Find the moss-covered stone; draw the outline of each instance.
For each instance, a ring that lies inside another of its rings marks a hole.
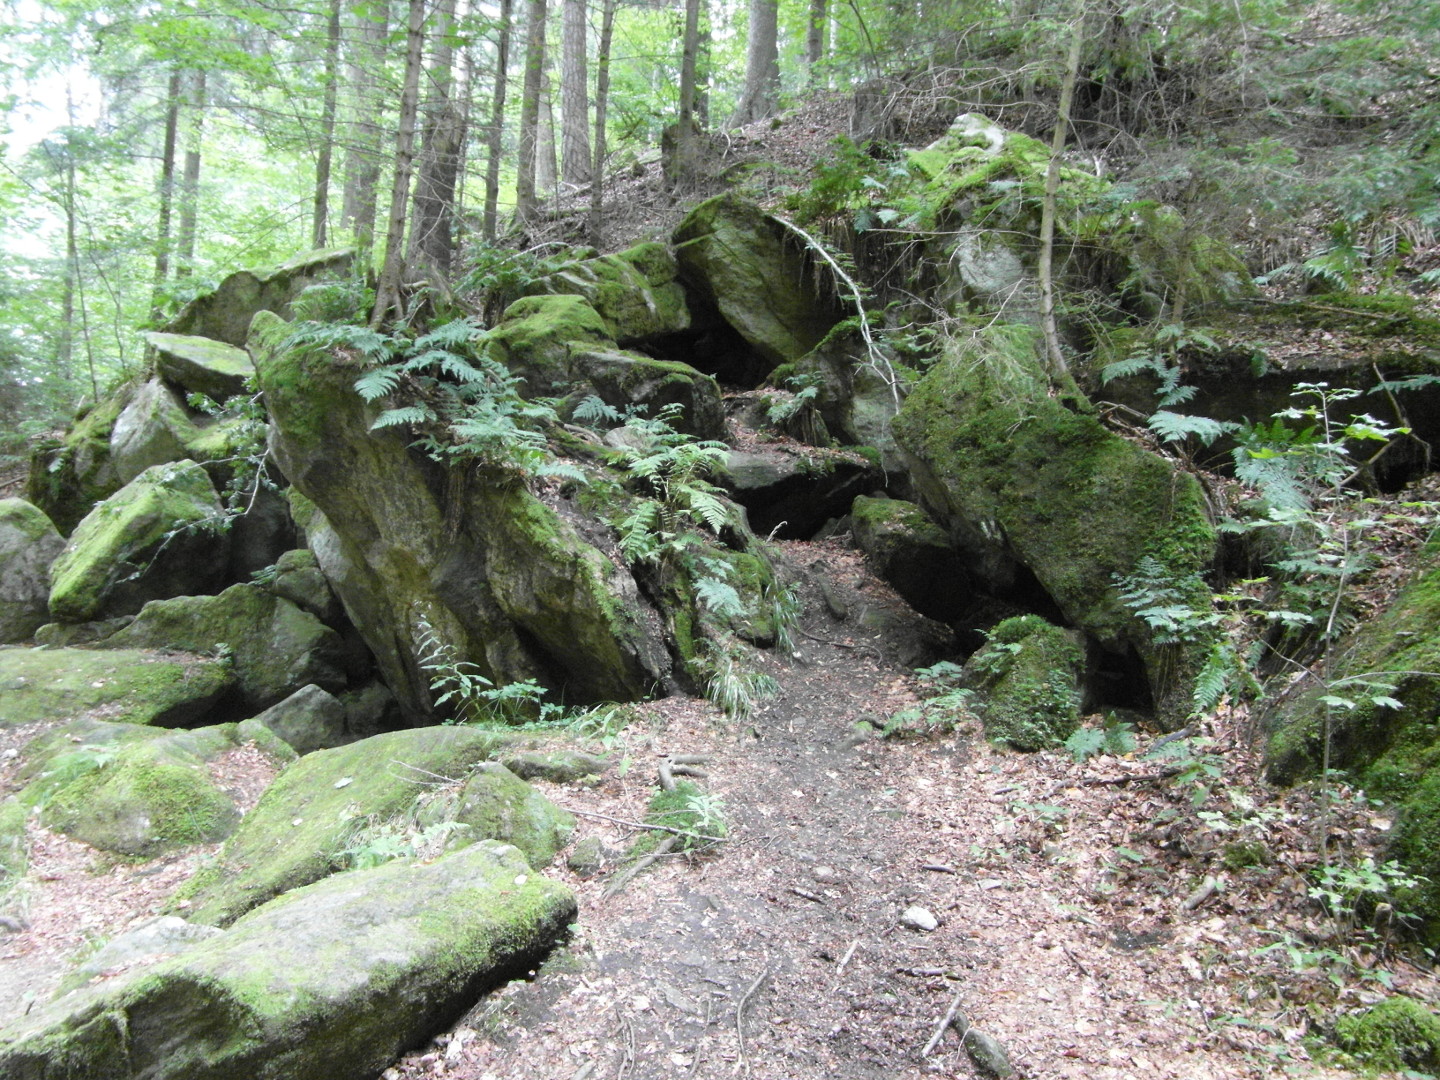
[[[492,732],[462,727],[436,727],[389,733],[344,746],[307,755],[281,773],[221,849],[214,864],[196,875],[180,894],[190,901],[186,916],[197,922],[224,926],[251,909],[283,893],[318,880],[338,870],[350,835],[368,822],[390,819],[410,810],[419,795],[440,776],[460,780],[474,764],[490,756],[505,741]]]
[[[0,499],[0,644],[27,640],[42,625],[48,621],[49,568],[64,546],[64,540],[44,512],[22,499]]]
[[[466,827],[474,839],[493,839],[512,844],[522,852],[532,868],[539,870],[549,865],[574,830],[574,818],[504,766],[495,762],[480,763],[452,799],[429,804],[420,824],[443,821],[454,821]]]
[[[678,267],[672,252],[662,243],[648,242],[615,254],[573,262],[527,287],[530,294],[573,294],[584,298],[601,317],[610,336],[623,346],[689,330],[693,322],[683,287],[677,279]]]
[[[521,298],[508,307],[487,340],[491,355],[524,379],[525,393],[530,394],[550,394],[568,380],[572,352],[579,348],[616,346],[609,327],[587,300],[578,295],[541,295]]]
[[[1216,553],[1216,536],[1199,482],[1165,460],[1106,430],[1078,398],[1053,398],[1027,338],[1010,326],[990,350],[955,341],[915,388],[895,422],[896,437],[909,456],[922,500],[970,559],[973,570],[993,592],[1002,592],[1015,581],[1017,563],[1032,572],[1071,624],[1112,649],[1135,648],[1146,663],[1155,702],[1166,720],[1186,709],[1189,693],[1172,653],[1153,643],[1151,631],[1122,604],[1118,580],[1135,572],[1142,557],[1157,559],[1175,581],[1197,583]]]
[[[62,439],[41,441],[33,452],[24,497],[45,512],[63,535],[68,535],[96,504],[118,490],[122,484],[111,460],[111,434],[116,421],[138,385],[129,383],[80,415]]]
[[[254,375],[253,363],[243,347],[201,336],[151,332],[144,336],[155,351],[157,370],[170,382],[188,392],[204,394],[218,403],[243,392],[246,380]]]
[[[1419,1070],[1432,1074],[1440,1064],[1440,1016],[1411,998],[1396,994],[1365,1011],[1341,1017],[1335,1023],[1334,1041],[1364,1068],[1384,1071]]]
[[[160,656],[142,650],[113,650],[0,648],[0,727],[71,717],[100,708],[109,719],[139,724],[183,725],[201,718],[232,686],[235,678],[227,662],[195,657]]]
[[[275,564],[275,576],[271,589],[276,595],[289,601],[328,625],[332,625],[343,616],[343,609],[325,577],[313,552],[306,549],[296,549],[282,554]]]
[[[705,201],[691,211],[673,235],[682,279],[703,302],[716,309],[724,320],[770,365],[796,360],[813,349],[843,315],[835,298],[818,287],[802,243],[756,204],[730,193]]]
[[[1440,541],[1432,541],[1420,553],[1413,578],[1379,617],[1366,622],[1352,639],[1339,648],[1332,665],[1330,694],[1352,701],[1354,708],[1325,707],[1325,688],[1316,687],[1283,702],[1268,720],[1267,776],[1277,783],[1290,783],[1319,774],[1325,754],[1325,734],[1330,733],[1330,767],[1345,771],[1372,796],[1388,800],[1400,809],[1391,850],[1412,873],[1427,879],[1415,895],[1405,899],[1406,907],[1427,919],[1431,934],[1440,937],[1440,719],[1440,597]],[[1379,687],[1345,681],[1359,677],[1391,688],[1383,695],[1400,703],[1399,709],[1375,703]]]
[[[151,467],[89,513],[80,524],[51,568],[50,612],[60,621],[81,622],[101,617],[136,612],[149,600],[208,591],[224,572],[228,538],[218,527],[222,513],[212,482],[201,467],[187,460]]]
[[[215,596],[183,596],[147,604],[131,624],[104,641],[105,648],[172,648],[197,653],[223,653],[230,656],[243,703],[252,713],[270,707],[311,683],[334,693],[346,687],[341,637],[307,611],[257,585],[237,584]]]
[[[987,644],[966,661],[962,678],[964,684],[981,692],[975,707],[982,720],[988,739],[1022,751],[1036,751],[1061,743],[1078,727],[1082,680],[1085,669],[1085,652],[1079,634],[1056,627],[1034,614],[1004,620],[991,631]]]
[[[725,418],[720,388],[715,379],[684,363],[660,360],[636,352],[578,347],[571,354],[568,388],[573,399],[588,391],[622,412],[633,406],[643,407],[646,416],[657,416],[666,405],[677,404],[682,412],[674,425],[676,429],[706,439],[723,439]]]
[[[852,504],[850,515],[852,536],[878,572],[916,610],[935,618],[948,618],[960,611],[975,589],[947,533],[916,504],[902,500],[858,496]]]
[[[308,543],[412,723],[431,718],[430,672],[421,667],[421,638],[429,656],[438,648],[499,684],[534,678],[563,691],[570,701],[629,700],[646,695],[663,672],[663,653],[638,615],[638,589],[626,570],[585,542],[577,528],[523,487],[490,483],[458,467],[454,475],[412,454],[403,438],[392,431],[371,432],[366,407],[351,386],[360,369],[350,361],[323,352],[283,350],[283,324],[265,315],[256,318],[256,364],[275,426],[275,450],[285,474],[323,513],[324,525],[313,513],[306,528]],[[576,300],[562,297],[536,297],[530,301]]]
[[[426,863],[401,860],[318,883],[265,906],[235,924],[228,932],[197,943],[177,956],[109,983],[83,988],[29,1014],[0,1033],[0,1073],[16,1080],[187,1080],[240,1076],[268,1080],[317,1080],[376,1076],[402,1052],[426,1041],[472,1006],[478,995],[514,971],[528,968],[563,935],[576,913],[574,897],[565,887],[533,873],[516,850],[488,841]]]
[[[186,445],[197,433],[196,426],[173,391],[156,377],[147,381],[136,390],[117,419],[111,431],[111,461],[121,483],[128,483],[150,467],[180,460],[187,457]]]

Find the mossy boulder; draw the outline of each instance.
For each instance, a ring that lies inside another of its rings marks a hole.
[[[918,612],[941,620],[955,616],[969,604],[975,588],[947,533],[916,504],[904,500],[858,496],[850,510],[851,532],[857,546],[863,551],[877,572]]]
[[[261,311],[273,312],[285,318],[290,317],[290,304],[304,290],[317,282],[342,278],[350,274],[354,266],[356,253],[350,247],[311,251],[275,268],[257,271],[243,270],[230,274],[211,292],[200,295],[188,303],[163,329],[166,335],[206,339],[239,347],[245,346],[250,325],[255,314]]]
[[[215,489],[204,469],[190,460],[152,466],[94,509],[80,523],[51,568],[50,612],[57,620],[75,622],[137,612],[148,600],[206,592],[216,586],[224,572],[229,537],[219,528],[223,514]]]
[[[197,922],[224,926],[251,909],[283,893],[318,880],[342,868],[342,854],[353,834],[370,824],[399,818],[411,812],[418,797],[441,777],[461,781],[473,765],[489,757],[505,740],[491,732],[462,727],[433,727],[383,734],[345,746],[309,754],[284,770],[221,849],[214,864],[198,873],[182,891],[187,917]]]
[[[253,719],[268,728],[298,753],[303,754],[339,745],[346,740],[346,707],[340,700],[314,684],[305,686],[258,715]]]
[[[795,447],[762,445],[753,451],[731,451],[726,458],[724,469],[715,479],[746,512],[748,522],[758,535],[770,535],[777,527],[786,538],[813,536],[829,521],[844,517],[857,494],[884,486],[884,475],[872,462],[859,454]]]
[[[815,347],[843,314],[833,294],[815,284],[818,279],[802,241],[757,205],[734,194],[722,194],[700,204],[682,221],[673,238],[682,279],[702,305],[711,307],[770,365],[797,360]]]
[[[197,434],[196,426],[173,391],[160,379],[150,379],[136,390],[117,419],[111,433],[111,460],[121,483],[128,483],[153,465],[161,465],[188,457],[187,445]]]
[[[1432,541],[1421,551],[1413,577],[1379,617],[1367,621],[1350,640],[1337,648],[1331,667],[1331,687],[1312,687],[1281,701],[1268,718],[1267,777],[1274,782],[1287,784],[1319,775],[1325,758],[1325,734],[1329,728],[1329,767],[1344,771],[1371,796],[1387,800],[1398,808],[1397,823],[1391,835],[1391,852],[1412,873],[1426,879],[1415,895],[1404,898],[1405,907],[1427,919],[1429,935],[1440,940],[1440,719],[1440,574],[1440,541]],[[1326,707],[1326,694],[1349,700],[1354,707]],[[1374,700],[1378,695],[1399,703],[1399,708]]]
[[[538,870],[549,866],[574,829],[574,817],[498,762],[481,762],[460,788],[446,797],[429,802],[419,816],[421,826],[444,822],[455,822],[465,827],[470,838],[501,840],[518,848],[533,868]]]
[[[1078,727],[1086,657],[1081,635],[1055,626],[1032,614],[1003,620],[990,632],[987,644],[969,658],[963,667],[962,684],[979,692],[974,708],[983,721],[987,739],[1023,751],[1039,751],[1064,741]]]
[[[1440,1016],[1414,999],[1396,994],[1364,1011],[1340,1017],[1334,1026],[1334,1042],[1363,1068],[1398,1073],[1404,1070],[1416,1070],[1429,1074],[1440,1068]]]
[[[201,719],[234,685],[234,676],[227,661],[169,654],[163,656],[141,650],[32,649],[0,647],[0,726],[11,726],[76,716],[97,709],[113,721],[181,727]]]
[[[526,286],[528,294],[569,294],[583,297],[603,320],[609,336],[623,347],[691,330],[694,322],[683,287],[678,280],[678,265],[673,253],[663,243],[647,242],[618,253],[573,262]]]
[[[42,440],[33,450],[24,497],[46,513],[63,535],[69,535],[96,504],[118,490],[122,483],[111,459],[111,434],[116,422],[138,385],[131,382],[79,414],[63,438]]]
[[[230,655],[243,705],[253,713],[270,707],[311,683],[334,693],[346,687],[342,642],[338,634],[309,613],[258,585],[237,584],[214,596],[186,596],[148,603],[130,624],[103,642],[104,647],[135,648],[173,648],[195,653],[212,653]]]
[[[176,1080],[243,1076],[264,1080],[357,1080],[376,1076],[404,1051],[425,1042],[459,1018],[483,991],[532,965],[563,936],[576,914],[575,898],[566,887],[533,873],[516,849],[488,841],[425,863],[405,859],[323,881],[275,901],[175,957],[112,982],[85,987],[33,1011],[0,1033],[0,1073],[16,1080],[46,1080],[62,1076],[82,1080]]]
[[[432,718],[431,673],[420,665],[438,649],[454,661],[464,661],[498,684],[534,678],[563,692],[569,701],[632,700],[646,695],[665,670],[665,654],[639,614],[639,591],[628,571],[585,541],[569,519],[577,509],[544,503],[520,485],[477,478],[458,465],[454,474],[411,451],[407,439],[391,430],[371,432],[368,408],[352,388],[360,363],[319,350],[284,350],[285,323],[261,314],[252,349],[274,424],[274,451],[286,476],[319,510],[306,516],[307,542],[412,723]]]
[[[506,754],[501,757],[501,763],[515,775],[524,780],[538,780],[558,784],[571,783],[590,777],[601,775],[609,769],[611,763],[603,758],[576,750],[559,748],[555,749],[528,749]]]
[[[64,540],[44,512],[21,498],[0,499],[0,644],[27,640],[42,625],[48,621],[49,571],[51,564],[64,547]]]
[[[571,356],[568,386],[572,401],[589,392],[621,412],[632,406],[643,407],[646,416],[657,416],[666,405],[680,405],[681,411],[674,424],[676,429],[703,439],[724,438],[724,410],[719,386],[715,379],[684,363],[652,358],[641,353],[616,349],[578,348]]]
[[[524,380],[524,392],[531,395],[549,394],[569,378],[571,353],[577,348],[616,346],[609,327],[587,300],[578,295],[539,295],[521,298],[508,306],[487,339],[490,354]]]
[[[289,601],[328,625],[333,625],[343,617],[343,609],[325,577],[313,552],[302,548],[284,552],[275,563],[275,572],[271,590],[278,596]]]
[[[144,335],[155,352],[155,368],[169,382],[187,392],[204,394],[216,402],[222,402],[244,391],[246,379],[253,377],[254,367],[247,352],[240,345],[200,336],[155,332]]]
[[[1174,582],[1209,599],[1199,575],[1211,566],[1218,546],[1203,490],[1193,476],[1104,428],[1079,395],[1053,396],[1033,350],[1033,340],[1026,329],[1008,326],[974,342],[951,341],[938,361],[914,389],[895,421],[895,435],[909,458],[921,502],[945,527],[983,586],[994,595],[1006,595],[1028,570],[1058,606],[1067,622],[1115,652],[1133,649],[1146,664],[1152,694],[1162,721],[1174,722],[1188,710],[1187,661],[1177,661],[1171,648],[1154,644],[1152,632],[1122,602],[1119,580],[1135,573],[1143,558],[1153,559]]]
[[[235,725],[178,732],[128,724],[81,720],[27,747],[21,779],[29,781],[20,794],[21,803],[39,808],[43,825],[100,849],[132,857],[151,857],[176,848],[225,839],[241,817],[231,797],[219,788],[205,764],[238,744]]]

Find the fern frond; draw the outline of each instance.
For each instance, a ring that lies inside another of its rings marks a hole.
[[[400,375],[399,369],[391,364],[368,372],[358,378],[354,384],[354,388],[366,402],[371,402],[388,395],[396,389],[399,383]]]
[[[377,430],[389,427],[410,424],[421,424],[433,421],[436,417],[432,410],[424,406],[404,406],[386,410],[381,413],[371,425],[371,430]]]
[[[1148,421],[1149,428],[1166,442],[1181,442],[1192,435],[1207,446],[1232,429],[1234,425],[1203,416],[1194,416],[1161,410],[1153,414]]]
[[[745,615],[745,607],[737,590],[727,582],[714,577],[703,576],[695,580],[694,587],[697,599],[708,609],[720,618],[737,618]]]
[[[450,350],[470,343],[484,334],[480,327],[468,319],[456,319],[433,329],[416,340],[413,347],[416,350],[427,350],[431,349]]]
[[[728,524],[730,517],[728,506],[721,496],[711,491],[693,487],[686,490],[686,508],[693,514],[697,516],[713,531],[718,533]]]

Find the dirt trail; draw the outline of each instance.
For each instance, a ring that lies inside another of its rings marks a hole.
[[[1193,883],[1157,865],[1117,871],[1112,850],[1144,848],[1132,816],[1110,812],[1138,798],[1128,784],[1074,788],[1078,767],[1060,755],[1021,756],[993,751],[974,731],[930,739],[853,741],[852,724],[861,714],[887,714],[913,700],[913,673],[896,662],[879,633],[829,619],[811,582],[801,657],[773,670],[782,688],[746,726],[726,719],[703,702],[675,699],[646,708],[652,725],[631,727],[631,770],[595,791],[559,790],[551,795],[574,810],[640,820],[659,753],[709,755],[707,787],[723,796],[732,838],[716,857],[670,859],[607,900],[603,878],[582,881],[557,867],[581,897],[577,933],[532,983],[518,982],[484,1000],[453,1032],[399,1064],[388,1077],[450,1076],[470,1080],[579,1080],[750,1076],[758,1080],[870,1080],[975,1074],[953,1026],[927,1058],[920,1055],[950,1008],[1006,1047],[1019,1076],[1075,1078],[1344,1076],[1312,1065],[1297,1042],[1304,1029],[1258,1032],[1224,1021],[1252,988],[1226,957],[1239,944],[1218,904],[1182,911]],[[900,606],[851,553],[827,544],[819,568],[856,603]],[[576,832],[622,849],[632,833],[591,817]],[[931,933],[902,927],[901,915],[916,904],[940,919]],[[816,561],[816,545],[793,545],[804,563]],[[1171,800],[1145,793],[1154,813]]]

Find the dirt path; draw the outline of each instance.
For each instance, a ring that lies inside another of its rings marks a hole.
[[[577,934],[532,983],[516,983],[487,999],[451,1033],[398,1065],[387,1077],[443,1075],[472,1080],[605,1080],[747,1076],[762,1080],[873,1080],[974,1073],[953,1026],[928,1057],[920,1056],[950,1007],[1007,1049],[1019,1076],[1075,1078],[1345,1076],[1310,1063],[1272,958],[1251,955],[1265,943],[1235,913],[1254,902],[1237,875],[1225,900],[1183,910],[1206,863],[1190,857],[1173,873],[1148,821],[1175,807],[1176,798],[1147,784],[1086,784],[1067,756],[999,754],[972,732],[932,739],[852,739],[852,723],[863,714],[887,714],[913,699],[913,675],[888,655],[880,634],[831,621],[811,594],[805,626],[836,645],[805,638],[802,658],[774,671],[783,689],[745,726],[726,719],[701,701],[674,700],[646,709],[651,726],[631,728],[631,770],[597,791],[559,790],[553,796],[573,809],[637,821],[644,813],[658,753],[709,755],[707,787],[723,796],[732,837],[717,857],[670,860],[606,899],[603,879],[581,880],[558,868],[581,897]],[[854,556],[832,547],[824,567],[861,607],[885,596]],[[631,838],[626,830],[589,817],[577,832],[620,850]],[[940,920],[930,933],[904,927],[900,916],[916,904]]]

